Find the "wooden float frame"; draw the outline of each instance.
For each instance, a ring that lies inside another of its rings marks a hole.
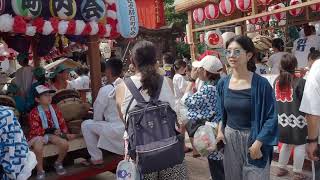
[[[190,51],[191,59],[194,60],[196,59],[196,47],[195,32],[201,32],[214,29],[221,28],[232,25],[239,24],[244,30],[244,23],[248,20],[273,15],[279,13],[287,12],[294,9],[301,8],[306,8],[306,18],[305,23],[315,20],[309,18],[309,6],[319,3],[319,0],[309,0],[305,2],[291,6],[275,10],[259,13],[258,12],[258,5],[257,0],[252,0],[252,8],[251,15],[243,17],[237,18],[227,21],[211,25],[195,28],[195,23],[193,19],[193,9],[198,7],[202,7],[209,3],[216,3],[218,0],[189,0],[175,5],[176,12],[183,12],[187,11],[188,17],[188,31],[192,33],[188,33],[188,39],[190,47]],[[241,31],[244,33],[248,33],[247,31]],[[300,24],[302,23],[297,23]]]

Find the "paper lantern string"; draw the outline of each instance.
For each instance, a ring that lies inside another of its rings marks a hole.
[[[21,34],[24,34],[28,36],[33,36],[37,33],[45,35],[54,34],[66,35],[64,34],[73,35],[98,35],[101,37],[116,38],[120,35],[117,28],[118,23],[115,0],[106,0],[105,2],[107,7],[106,18],[106,23],[92,21],[90,22],[86,22],[82,20],[77,20],[77,22],[74,20],[61,20],[57,18],[53,17],[49,20],[45,20],[41,17],[38,17],[32,20],[29,20],[21,16],[13,16],[9,14],[4,14],[0,15],[0,32],[9,32]]]
[[[66,21],[64,20],[59,20],[56,18],[50,18],[50,20],[45,20],[40,17],[28,22],[21,16],[17,16],[13,17],[8,14],[0,15],[0,32],[11,32],[21,34],[25,34],[29,36],[34,36],[33,30],[37,31],[36,32],[44,35],[55,34],[57,33],[62,35],[66,34],[71,35],[94,35],[98,34],[101,37],[118,37],[119,35],[116,28],[117,24],[117,20],[113,20],[113,21],[107,24],[92,22],[85,22],[81,20],[76,20],[80,22],[76,23],[75,20]],[[79,29],[82,31],[78,34],[76,34],[77,30],[79,31]],[[109,33],[108,31],[109,28]]]

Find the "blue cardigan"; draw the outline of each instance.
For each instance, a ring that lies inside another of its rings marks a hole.
[[[255,160],[251,159],[248,155],[248,162],[260,168],[264,168],[268,162],[270,163],[272,159],[273,146],[277,145],[278,141],[278,122],[276,108],[276,103],[275,98],[274,91],[269,82],[264,78],[254,73],[252,78],[251,93],[252,102],[251,105],[251,109],[253,110],[251,114],[251,129],[249,139],[249,145],[251,146],[256,139],[263,143],[263,145],[261,149],[263,156],[261,159]],[[224,108],[224,103],[225,93],[228,89],[231,76],[229,76],[220,80],[217,86],[218,96],[218,111],[219,109],[223,126],[222,125],[223,131],[226,126],[227,118],[227,114]]]

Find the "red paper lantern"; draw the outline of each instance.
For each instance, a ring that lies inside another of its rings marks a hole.
[[[230,16],[235,10],[235,4],[234,0],[221,0],[219,4],[219,9],[222,14],[226,16]]]
[[[251,10],[252,4],[252,0],[236,0],[236,6],[240,11],[245,12],[249,10],[250,8]]]
[[[202,8],[198,8],[194,10],[193,13],[193,18],[196,23],[202,23],[205,19],[204,10]]]
[[[284,12],[280,13],[278,13],[273,15],[274,18],[278,21],[285,19],[286,15],[286,13]],[[285,7],[286,6],[282,3],[280,3],[278,4],[273,6],[272,9],[273,10],[275,10],[280,9]]]
[[[301,8],[296,8],[298,9],[294,9],[289,11],[290,15],[294,16],[298,16],[302,14],[303,13],[303,9]],[[297,5],[295,4],[300,4],[303,2],[300,0],[291,0],[290,2],[290,6]]]
[[[219,12],[219,6],[215,4],[209,4],[209,5],[205,7],[205,17],[210,20],[216,19],[218,18],[220,13]]]
[[[310,7],[313,13],[314,12],[320,12],[320,3],[312,5]]]
[[[268,5],[273,1],[271,0],[258,0],[259,3],[263,5]]]
[[[258,23],[260,19],[258,18],[254,18],[249,20],[250,24],[257,24]]]

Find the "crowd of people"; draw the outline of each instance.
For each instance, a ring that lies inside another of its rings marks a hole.
[[[315,180],[320,179],[320,151],[318,143],[320,108],[320,42],[314,34],[314,27],[306,26],[304,30],[306,37],[296,40],[292,54],[284,51],[284,42],[280,39],[274,39],[272,44],[274,53],[270,58],[265,58],[262,54],[257,52],[251,39],[245,36],[236,36],[227,41],[224,53],[231,73],[226,74],[226,66],[218,55],[207,55],[200,60],[190,63],[184,60],[176,60],[169,52],[163,55],[162,67],[156,59],[157,50],[153,43],[148,41],[140,41],[133,47],[129,72],[123,77],[123,62],[115,57],[102,62],[103,85],[93,105],[93,118],[82,122],[81,129],[90,157],[84,164],[95,166],[104,164],[102,149],[135,161],[143,179],[162,180],[166,179],[183,180],[188,179],[188,172],[185,161],[171,155],[177,154],[184,158],[184,153],[192,152],[194,159],[201,156],[194,144],[194,137],[197,130],[208,122],[217,125],[216,132],[217,149],[207,156],[212,179],[241,180],[269,180],[271,163],[275,147],[281,143],[277,176],[286,176],[289,172],[287,166],[293,148],[293,180],[305,179],[302,170],[306,155],[313,163]],[[90,85],[87,69],[83,68],[77,71],[78,77],[71,82],[69,77],[70,69],[62,65],[57,66],[50,78],[50,86],[47,83],[45,70],[41,68],[31,69],[25,61],[26,56],[20,56],[19,60],[23,69],[17,72],[16,84],[20,85],[20,89],[12,87],[26,105],[24,110],[28,115],[29,132],[25,141],[36,156],[37,179],[46,179],[46,174],[43,167],[43,157],[44,145],[50,143],[56,145],[60,151],[53,166],[59,176],[67,173],[62,163],[67,154],[69,146],[68,142],[77,136],[70,133],[59,108],[52,104],[52,93],[64,89],[87,89]],[[273,84],[260,75],[271,72],[278,75]],[[149,160],[165,157],[166,164],[158,162],[147,167]],[[2,165],[5,179],[14,179],[18,173],[14,176]],[[187,147],[183,138],[188,133],[192,147]],[[33,71],[34,80],[28,78]],[[215,162],[222,159],[220,166]],[[155,123],[153,118],[162,121]],[[136,114],[142,115],[136,119]],[[2,133],[0,138],[5,138]],[[170,116],[174,112],[175,116]]]

